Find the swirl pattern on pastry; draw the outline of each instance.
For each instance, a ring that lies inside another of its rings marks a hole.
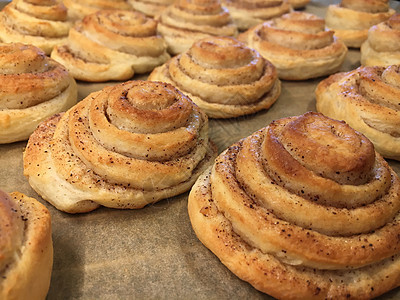
[[[359,48],[367,38],[369,28],[390,18],[395,12],[395,10],[390,8],[388,0],[370,0],[366,1],[360,0],[343,0],[338,4],[333,4],[328,6],[325,17],[327,29],[328,28],[335,31],[335,35],[345,43],[349,47]]]
[[[333,31],[325,30],[325,25],[324,20],[312,14],[304,12],[292,12],[281,17],[260,24],[239,35],[239,40],[245,42],[248,46],[257,50],[265,58],[273,63],[278,71],[279,78],[289,80],[303,80],[331,74],[338,71],[345,58],[347,51],[347,47],[335,37]]]
[[[359,67],[358,69],[348,72],[337,73],[319,83],[316,89],[316,106],[318,111],[330,117],[337,119],[346,121],[350,126],[366,135],[374,144],[377,151],[385,157],[400,160],[400,101],[400,70],[398,65],[386,67]]]
[[[346,124],[315,113],[307,113],[301,116],[279,119],[230,147],[217,158],[213,167],[200,176],[189,195],[188,212],[196,235],[232,272],[258,289],[280,299],[359,299],[375,297],[399,285],[400,271],[400,241],[398,237],[400,226],[400,182],[397,175],[374,149],[370,141]]]
[[[63,115],[56,115],[40,125],[30,138],[24,156],[24,173],[29,179],[31,186],[45,199],[61,210],[72,213],[90,211],[101,205],[109,207],[136,209],[165,198],[175,196],[188,190],[201,172],[210,164],[215,155],[215,147],[208,141],[208,117],[187,97],[170,85],[165,83],[140,81],[130,81],[114,86],[105,88],[101,91],[93,93]],[[49,181],[56,184],[49,185]]]
[[[8,194],[0,190],[0,229],[1,233],[0,246],[0,271],[1,275],[0,280],[0,299],[45,299],[49,288],[53,262],[53,249],[51,231],[51,218],[47,208],[36,200],[18,192]]]
[[[56,113],[67,110],[77,102],[77,89],[75,81],[63,66],[46,56],[44,52],[38,48],[31,45],[25,45],[17,43],[6,44],[2,43],[0,46],[0,143],[10,143],[27,139],[41,121]]]
[[[224,37],[210,37],[195,42],[190,49],[172,59],[162,66],[155,69],[150,75],[148,79],[170,83],[187,95],[211,118],[230,118],[253,113],[268,108],[276,101],[280,94],[280,84],[275,67],[269,62],[262,58],[258,52],[247,47],[242,43],[232,38]]]
[[[132,8],[128,2],[128,0],[63,0],[64,5],[68,8],[68,16],[73,20],[81,20],[88,15],[93,14],[99,10],[132,10]]]
[[[400,14],[395,14],[388,20],[371,27],[368,32],[368,38],[361,46],[361,64],[364,66],[387,66],[400,64]]]
[[[50,56],[64,65],[76,79],[92,82],[101,82],[111,80],[128,80],[136,73],[145,73],[151,71],[157,66],[162,64],[170,58],[167,52],[167,46],[163,38],[156,34],[157,22],[138,12],[113,10],[101,10],[84,18],[82,22],[78,22],[70,31],[67,44],[55,47]]]
[[[147,16],[154,17],[158,16],[170,5],[171,5],[177,1],[175,0],[129,0],[130,5],[132,6],[134,10],[144,13]]]
[[[16,42],[27,44],[31,44],[42,49],[48,55],[54,46],[64,43],[67,38],[69,30],[73,23],[68,19],[67,10],[63,4],[56,0],[48,0],[44,1],[34,0],[14,0],[3,8],[0,14],[0,40],[7,43]]]
[[[163,11],[159,18],[159,23],[157,29],[160,34],[164,37],[168,45],[168,51],[172,54],[179,54],[189,49],[196,40],[212,36],[222,36],[235,37],[237,34],[237,27],[233,22],[227,9],[222,7],[218,0],[180,0]]]
[[[266,1],[262,0],[248,0],[244,1],[238,0],[222,0],[222,4],[228,9],[231,16],[234,22],[237,26],[239,30],[244,31],[267,20],[278,17],[289,12],[291,10],[291,6],[287,0],[270,0]]]

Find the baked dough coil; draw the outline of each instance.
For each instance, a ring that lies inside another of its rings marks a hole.
[[[128,0],[63,0],[64,5],[68,8],[68,15],[71,19],[75,21],[77,20],[81,20],[87,15],[93,14],[99,10],[132,10],[132,8],[128,2]]]
[[[54,46],[64,43],[67,38],[69,30],[72,26],[72,22],[67,15],[67,9],[60,1],[54,0],[41,1],[37,0],[14,0],[4,7],[0,13],[0,40],[7,43],[16,42],[35,45],[44,51],[49,54]]]
[[[357,0],[344,0],[337,4],[333,4],[328,6],[325,17],[327,29],[328,28],[335,31],[335,35],[339,38],[349,47],[359,48],[367,38],[369,28],[390,18],[396,11],[389,7],[389,0],[373,0],[369,1]]]
[[[179,0],[163,11],[159,18],[159,23],[157,29],[160,34],[164,37],[168,45],[168,51],[174,55],[179,54],[189,49],[196,40],[212,36],[222,36],[235,37],[237,34],[237,27],[233,22],[227,9],[222,7],[218,0]]]
[[[147,16],[154,17],[158,16],[170,5],[171,5],[177,1],[175,0],[129,0],[129,4],[132,6],[134,10],[144,13]]]
[[[360,50],[361,52],[361,64],[365,66],[387,66],[400,64],[400,14],[395,14],[388,20],[371,27],[368,32],[368,38],[362,45]]]
[[[53,262],[53,251],[51,227],[51,218],[48,209],[36,200],[18,192],[8,194],[0,190],[0,228],[1,232],[0,247],[0,254],[1,258],[0,263],[0,299],[45,299],[49,288]]]
[[[128,80],[136,73],[145,73],[151,71],[157,66],[162,64],[170,58],[167,52],[167,46],[163,38],[156,34],[157,22],[138,12],[114,10],[102,10],[87,16],[70,30],[68,41],[65,45],[55,47],[50,56],[63,64],[76,79],[92,82],[102,82],[110,80]]]
[[[174,57],[165,64],[155,69],[150,75],[148,79],[170,83],[187,95],[211,118],[230,118],[253,113],[268,108],[276,101],[280,94],[281,86],[275,67],[267,61],[256,51],[247,47],[242,43],[232,38],[224,37],[210,37],[195,42],[190,49],[181,54]]]
[[[400,226],[400,182],[397,175],[374,149],[368,139],[342,122],[331,119],[317,113],[307,113],[300,116],[280,119],[233,145],[217,157],[215,164],[198,179],[189,194],[188,210],[193,229],[202,243],[208,248],[237,276],[253,285],[257,289],[279,299],[367,299],[375,297],[399,285],[400,271],[400,241],[398,237]]]
[[[304,12],[291,12],[280,17],[260,24],[239,35],[239,40],[245,42],[248,46],[257,50],[265,58],[273,63],[278,71],[279,78],[287,80],[303,80],[331,74],[338,71],[345,58],[347,51],[347,47],[339,40],[334,35],[333,31],[325,30],[325,25],[324,20],[312,14]]]
[[[374,144],[377,151],[385,157],[400,160],[400,113],[399,109],[400,89],[400,71],[399,66],[377,67],[360,67],[354,71],[340,73],[333,75],[319,83],[316,89],[316,107],[318,111],[330,117],[340,120],[346,121],[350,126],[366,135]]]
[[[228,9],[231,16],[234,22],[237,26],[239,30],[244,31],[267,20],[278,17],[286,13],[287,13],[291,10],[291,6],[287,0],[270,0],[266,1],[262,0],[248,0],[244,1],[238,0],[223,0],[221,4]]]
[[[24,173],[28,178],[31,185],[43,198],[59,209],[71,213],[91,211],[101,205],[114,208],[136,209],[157,201],[183,193],[189,189],[202,171],[209,165],[216,155],[215,147],[208,140],[208,118],[192,101],[170,85],[165,83],[140,81],[129,81],[91,94],[63,115],[56,115],[41,124],[29,139],[24,155]]]
[[[0,46],[0,144],[13,142],[27,139],[41,121],[56,113],[67,110],[77,102],[77,89],[75,81],[71,75],[67,72],[63,66],[46,56],[44,52],[38,48],[31,45],[26,45],[18,43],[12,43],[8,44],[2,43]]]

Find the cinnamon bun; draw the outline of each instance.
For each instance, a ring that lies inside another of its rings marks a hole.
[[[24,155],[24,174],[28,177],[30,185],[46,200],[59,209],[71,213],[91,211],[101,205],[114,208],[123,208],[136,209],[157,201],[183,193],[190,188],[198,176],[214,159],[216,150],[208,138],[208,117],[189,99],[169,84],[149,81],[129,81],[118,85],[107,87],[100,91],[91,94],[63,115],[57,114],[41,124],[29,139]]]
[[[303,80],[331,74],[338,71],[344,60],[347,52],[347,47],[339,40],[334,35],[333,31],[325,30],[325,25],[324,20],[312,14],[304,12],[293,12],[263,23],[256,26],[241,34],[238,39],[244,42],[250,47],[256,49],[265,58],[273,63],[278,71],[279,78],[287,80]]]
[[[374,149],[373,144],[364,136],[342,122],[331,119],[317,113],[307,113],[300,116],[279,119],[235,144],[218,156],[214,165],[197,180],[189,195],[188,211],[193,228],[200,241],[208,248],[237,276],[253,285],[257,289],[279,299],[366,299],[376,297],[400,285],[400,241],[397,236],[400,229],[400,182],[397,175]]]
[[[224,37],[210,37],[195,42],[190,49],[172,59],[162,66],[155,69],[149,76],[149,80],[161,81],[171,83],[192,99],[211,118],[230,118],[253,113],[268,108],[276,101],[280,94],[281,88],[275,67],[261,56],[257,51],[247,47],[242,43],[232,38]]]
[[[370,27],[377,24],[385,21],[391,17],[395,12],[395,10],[390,8],[388,0],[370,0],[366,1],[362,0],[343,0],[338,4],[333,4],[328,6],[325,17],[327,29],[328,28],[335,31],[335,35],[345,43],[349,47],[359,48],[363,42],[367,39],[368,31]]]
[[[64,65],[76,79],[92,82],[100,82],[112,80],[128,80],[136,73],[147,73],[170,58],[167,52],[167,46],[163,38],[156,34],[157,22],[138,12],[114,10],[101,10],[93,14],[86,16],[82,22],[78,22],[70,31],[67,44],[55,47],[50,56]]]
[[[46,56],[44,52],[35,46],[16,43],[2,43],[0,46],[0,144],[26,140],[40,122],[56,113],[67,110],[77,102],[77,89],[76,82],[63,66]]]
[[[51,218],[48,209],[36,200],[18,192],[8,194],[0,190],[0,228],[1,232],[0,245],[0,270],[1,275],[0,280],[0,299],[45,299],[49,288],[53,262],[53,251],[51,227]]]
[[[228,10],[222,6],[218,0],[180,0],[163,11],[159,18],[159,23],[157,29],[160,34],[164,37],[168,45],[168,51],[173,55],[182,53],[190,48],[194,42],[200,39],[212,36],[222,36],[235,37],[237,34],[237,27],[232,20]]]
[[[346,121],[350,126],[366,135],[374,144],[377,151],[385,157],[400,160],[400,112],[399,108],[400,88],[400,71],[399,66],[377,67],[359,67],[358,69],[348,72],[337,73],[319,83],[316,89],[316,106],[318,111],[330,117],[337,119]]]
[[[69,30],[73,25],[72,21],[68,18],[66,7],[60,1],[54,0],[48,0],[44,1],[36,0],[14,0],[4,7],[0,13],[0,40],[6,43],[17,42],[27,44],[31,44],[42,49],[46,54],[50,54],[54,46],[65,43]]]
[[[362,45],[360,50],[361,52],[361,64],[365,66],[386,66],[400,64],[400,14],[395,14],[388,20],[371,27],[368,32],[368,38]]]

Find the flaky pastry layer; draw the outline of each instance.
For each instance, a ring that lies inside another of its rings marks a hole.
[[[111,80],[128,80],[136,73],[147,73],[170,58],[167,52],[167,46],[163,38],[156,33],[157,22],[138,12],[117,10],[101,10],[84,18],[81,22],[77,22],[74,27],[70,30],[67,43],[54,48],[51,54],[52,58],[63,64],[76,79],[92,82],[99,82]]]
[[[73,24],[71,20],[67,17],[67,9],[60,1],[52,0],[42,4],[36,3],[26,0],[17,0],[11,2],[3,8],[0,14],[0,38],[2,42],[11,43],[17,42],[27,44],[31,44],[42,49],[46,54],[50,54],[54,46],[59,45],[66,42],[69,30]]]
[[[238,39],[257,51],[277,68],[278,72],[279,78],[287,80],[303,80],[331,74],[338,71],[344,60],[347,53],[347,47],[339,40],[334,35],[333,31],[325,30],[325,25],[324,20],[314,15],[303,12],[293,12],[284,15],[279,18],[256,25],[245,32],[239,35]]]
[[[232,272],[258,289],[280,299],[355,299],[375,297],[399,285],[400,244],[396,238],[400,225],[400,182],[397,175],[374,149],[370,141],[343,122],[337,121],[316,113],[307,113],[300,116],[277,120],[235,144],[218,156],[213,167],[203,173],[190,192],[188,207],[191,222],[197,236]],[[372,189],[381,191],[371,200],[354,202],[353,195],[368,198]],[[347,207],[338,206],[338,200],[346,201],[342,197],[348,197]],[[293,186],[290,177],[295,177],[300,186]],[[354,152],[362,153],[359,158]]]
[[[76,83],[72,76],[67,72],[65,68],[55,61],[47,57],[43,51],[31,45],[26,45],[18,43],[3,44],[0,44],[0,82],[1,86],[0,93],[0,143],[9,143],[17,141],[26,140],[40,122],[56,113],[64,111],[68,109],[76,103],[77,99],[77,88]]]
[[[368,39],[362,44],[360,49],[361,53],[361,64],[364,66],[387,66],[400,64],[400,14],[395,14],[386,21],[373,26],[368,31]]]
[[[157,30],[164,38],[168,45],[168,51],[173,55],[179,54],[189,49],[196,40],[212,36],[221,36],[234,37],[238,34],[237,27],[231,19],[229,12],[226,8],[222,7],[219,1],[211,0],[180,0],[175,3],[164,10],[158,19],[159,21]]]
[[[206,115],[185,96],[166,83],[131,81],[91,94],[63,115],[57,115],[42,123],[30,138],[24,156],[24,173],[28,178],[31,185],[41,196],[61,210],[73,213],[90,211],[101,205],[117,208],[141,208],[147,204],[180,194],[189,189],[199,175],[212,161],[215,156],[216,149],[208,139],[208,121]],[[49,181],[57,183],[49,185]]]
[[[0,265],[0,299],[45,299],[49,288],[53,262],[53,251],[51,227],[51,218],[48,209],[36,200],[18,192],[14,192],[9,194],[0,191],[0,211],[1,217],[0,226],[1,230],[0,249],[1,260]]]
[[[389,1],[385,0],[381,1],[365,1],[351,0],[349,1],[343,1],[339,4],[333,4],[328,6],[325,17],[327,28],[334,31],[336,36],[344,42],[348,47],[359,48],[367,38],[368,33],[368,29],[372,26],[387,20],[396,12],[388,6]]]
[[[167,82],[175,86],[188,96],[212,118],[230,118],[253,113],[268,108],[276,101],[280,94],[280,84],[275,67],[256,51],[247,47],[242,43],[232,38],[220,37],[211,37],[198,41],[188,50],[172,59],[162,66],[157,68],[150,74],[149,79]]]
[[[351,126],[364,134],[374,143],[376,150],[385,157],[399,160],[400,135],[399,128],[400,123],[399,104],[400,91],[399,86],[400,74],[398,66],[391,66],[387,67],[360,67],[357,69],[349,72],[337,73],[322,81],[316,88],[316,106],[318,111],[326,115],[340,120],[344,120]]]

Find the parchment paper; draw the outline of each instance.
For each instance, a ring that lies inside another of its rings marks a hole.
[[[206,248],[200,243],[192,230],[187,212],[187,193],[162,201],[139,210],[116,210],[102,207],[93,212],[86,214],[71,215],[59,211],[39,197],[30,187],[23,175],[22,153],[27,142],[20,142],[7,145],[0,145],[0,188],[8,192],[19,191],[37,199],[47,206],[52,216],[54,252],[54,265],[48,299],[272,299],[267,295],[259,292],[247,283],[240,280],[234,275]],[[217,145],[220,152],[238,140],[267,125],[274,119],[301,114],[307,111],[315,111],[315,101],[314,90],[321,78],[300,82],[282,81],[282,92],[277,102],[268,110],[250,116],[227,120],[210,120],[210,137]],[[358,50],[350,50],[341,71],[352,70],[359,66],[360,55]],[[91,93],[113,83],[91,84],[79,82],[79,100]],[[312,1],[305,10],[324,17],[326,5],[333,1]],[[400,288],[383,295],[381,299],[400,299]],[[390,164],[400,176],[400,164],[390,160]],[[398,10],[398,3],[393,1],[390,5]],[[143,79],[147,76],[133,77]]]

